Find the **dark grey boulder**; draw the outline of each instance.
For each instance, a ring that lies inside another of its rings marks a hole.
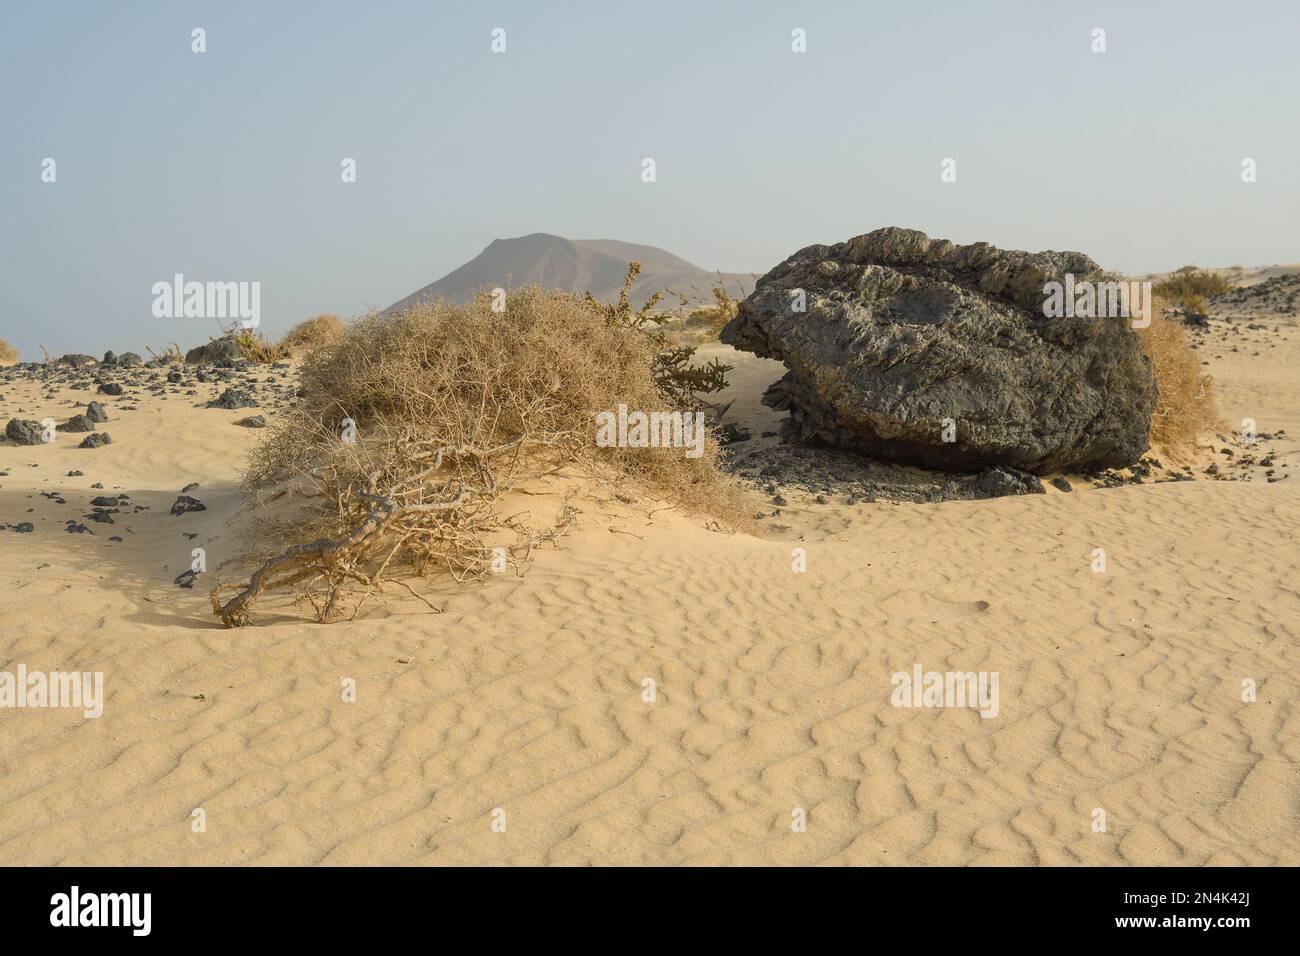
[[[232,410],[251,407],[257,407],[257,402],[249,392],[239,389],[229,388],[224,391],[220,397],[207,403],[207,407],[228,409]]]
[[[101,382],[98,387],[99,393],[111,396],[122,396],[124,389],[120,383],[113,382]]]
[[[89,435],[79,444],[79,448],[93,449],[112,443],[112,440],[108,433],[102,432],[96,432]]]
[[[5,436],[18,444],[25,445],[35,445],[42,444],[42,426],[37,421],[13,419],[8,422],[5,431]]]
[[[206,506],[200,501],[187,495],[181,494],[170,509],[170,514],[175,516],[190,512],[202,511],[206,510]]]
[[[239,420],[235,424],[239,426],[250,428],[265,428],[267,424],[265,417],[261,415],[247,417]]]
[[[1031,474],[1024,474],[1002,467],[993,467],[982,472],[974,482],[973,496],[979,498],[991,498],[1013,495],[1036,494],[1045,494],[1045,489],[1040,480]]]
[[[95,400],[88,403],[85,415],[90,421],[97,423],[107,422],[108,418],[105,406]]]
[[[131,352],[126,352],[119,355],[111,351],[105,353],[104,357],[99,364],[106,367],[129,368],[140,367],[145,363],[139,354]]]
[[[88,415],[82,414],[71,416],[67,421],[56,426],[56,431],[74,433],[91,432],[95,431],[95,423]]]
[[[763,276],[720,335],[723,342],[764,357],[782,360],[790,371],[764,395],[765,404],[791,412],[796,438],[856,449],[872,457],[933,468],[975,471],[999,465],[1036,473],[1091,467],[1119,467],[1136,461],[1146,449],[1157,391],[1151,367],[1128,318],[1045,317],[1044,284],[1072,274],[1076,281],[1113,281],[1083,253],[1003,251],[984,243],[961,246],[893,226],[837,244],[808,246]],[[805,311],[794,310],[800,290],[805,298]]]
[[[243,355],[237,340],[232,336],[225,336],[187,351],[184,361],[188,364],[214,365],[226,367],[232,367],[243,360]]]

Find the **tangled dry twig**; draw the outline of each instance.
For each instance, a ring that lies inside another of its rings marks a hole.
[[[221,584],[210,593],[213,610],[227,628],[248,625],[251,605],[265,592],[299,584],[310,598],[312,586],[325,582],[324,601],[316,603],[318,620],[334,620],[346,587],[360,584],[365,590],[382,589],[396,556],[406,547],[417,565],[441,555],[458,581],[482,572],[491,552],[483,543],[483,534],[501,525],[497,520],[477,520],[490,514],[492,501],[501,490],[491,458],[533,446],[556,448],[566,444],[566,436],[511,440],[486,449],[470,445],[427,447],[429,443],[409,436],[391,445],[391,457],[383,471],[392,484],[383,492],[373,476],[362,490],[332,467],[331,476],[338,485],[343,520],[353,511],[348,502],[361,502],[368,509],[341,534],[296,544],[261,565],[244,585]],[[556,527],[544,533],[525,532],[519,565],[528,562],[537,543],[556,540],[572,523],[577,511],[567,504]],[[450,466],[466,474],[439,480],[440,473]],[[435,611],[440,610],[402,582],[397,582]],[[364,568],[386,549],[386,554],[370,572]],[[240,592],[223,604],[220,596],[232,590]],[[419,469],[398,478],[393,473],[398,469]]]
[[[284,499],[266,519],[277,522],[278,547],[245,583],[221,585],[211,593],[213,611],[229,627],[250,624],[250,608],[269,592],[287,588],[312,606],[321,622],[357,614],[364,602],[391,581],[415,593],[400,577],[447,574],[459,583],[511,566],[522,575],[538,546],[557,543],[579,514],[567,497],[556,520],[539,530],[497,512],[502,494],[530,491],[571,468],[591,479],[627,480],[695,510],[739,515],[735,487],[716,467],[719,446],[709,435],[696,455],[686,458],[681,449],[605,447],[596,443],[596,415],[624,404],[633,409],[698,409],[694,393],[724,386],[725,366],[691,366],[691,350],[670,349],[628,298],[634,267],[618,304],[606,306],[574,296],[529,288],[510,293],[503,313],[487,295],[469,304],[425,303],[391,315],[371,314],[307,354],[300,370],[302,399],[252,453],[245,483],[252,491],[273,488],[276,500],[296,491],[307,507],[293,513]],[[502,535],[512,533],[515,544],[502,548]]]

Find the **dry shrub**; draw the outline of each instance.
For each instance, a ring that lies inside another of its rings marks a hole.
[[[19,351],[4,339],[0,339],[0,365],[10,365],[19,362]]]
[[[292,356],[290,349],[284,342],[276,343],[259,333],[255,333],[245,328],[234,336],[243,358],[252,362],[267,364],[284,360]]]
[[[307,351],[320,345],[332,344],[340,340],[344,331],[344,325],[336,315],[326,313],[318,315],[303,321],[292,328],[284,337],[283,344],[290,350],[296,352]]]
[[[1202,307],[1197,311],[1204,311],[1204,299],[1230,291],[1233,287],[1232,283],[1221,274],[1191,266],[1185,266],[1170,276],[1154,285],[1153,290],[1154,294],[1190,309],[1197,303]]]
[[[161,351],[156,351],[151,347],[146,347],[146,351],[148,352],[152,359],[160,360],[168,364],[184,364],[184,355],[178,343],[172,342],[166,348]]]
[[[510,293],[504,313],[493,312],[489,295],[467,305],[428,302],[391,315],[371,314],[344,330],[339,340],[309,352],[300,371],[305,396],[253,452],[245,479],[251,491],[291,480],[312,498],[298,523],[281,531],[290,548],[258,570],[247,585],[225,585],[213,591],[213,608],[227,626],[247,624],[249,606],[264,591],[292,586],[311,600],[321,621],[337,619],[354,597],[353,617],[369,595],[390,580],[417,593],[392,573],[448,573],[461,582],[487,572],[495,555],[488,541],[506,532],[515,540],[502,554],[521,572],[537,546],[564,533],[578,512],[566,501],[553,525],[537,531],[498,513],[500,496],[563,467],[609,483],[624,501],[641,494],[672,501],[735,526],[744,522],[741,492],[717,467],[719,448],[710,432],[702,456],[688,459],[681,448],[602,448],[596,446],[596,414],[625,404],[631,411],[696,411],[695,393],[721,387],[726,366],[692,366],[689,349],[671,349],[646,323],[648,307],[633,313],[625,291],[617,304],[605,305],[571,295],[528,288]],[[343,441],[347,420],[355,424],[355,442]],[[241,592],[223,605],[218,597],[232,588]]]
[[[1137,330],[1142,349],[1151,359],[1160,396],[1151,421],[1151,442],[1162,447],[1187,450],[1193,448],[1199,435],[1218,426],[1218,417],[1211,377],[1203,371],[1197,353],[1189,347],[1185,326],[1179,320],[1165,316],[1169,303],[1155,296],[1149,304],[1151,325]]]
[[[736,314],[744,292],[740,298],[732,297],[727,290],[725,281],[719,272],[712,289],[713,304],[692,309],[686,314],[689,304],[688,297],[674,292],[681,301],[677,316],[660,316],[661,327],[676,340],[685,344],[699,344],[718,341],[722,329]]]

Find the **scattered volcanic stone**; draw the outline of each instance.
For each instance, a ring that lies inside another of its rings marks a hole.
[[[34,530],[34,525],[30,522],[21,522],[11,527],[16,533],[32,533]]]
[[[76,353],[64,354],[58,361],[59,364],[80,367],[96,364],[94,357],[89,355]]]
[[[185,495],[180,495],[171,508],[170,514],[174,516],[190,512],[205,511],[206,507],[202,502],[192,497]]]
[[[62,432],[70,432],[75,433],[95,431],[95,423],[88,415],[82,414],[71,416],[67,421],[56,426],[56,430]]]
[[[117,507],[119,503],[118,497],[102,496],[98,496],[91,501],[91,506],[104,507]]]
[[[192,569],[188,569],[174,579],[174,583],[181,588],[192,589],[193,585],[199,574]]]
[[[98,388],[98,392],[110,396],[122,396],[124,389],[120,383],[112,382],[101,382]]]
[[[235,424],[239,426],[251,428],[264,428],[267,424],[265,417],[261,415],[247,417],[239,420]]]
[[[257,403],[248,391],[232,388],[227,388],[220,397],[207,403],[207,407],[230,409],[231,410],[253,407],[257,407]]]
[[[82,441],[78,447],[92,449],[100,447],[104,445],[111,444],[112,440],[108,433],[95,432],[89,435]]]
[[[974,487],[975,497],[990,498],[1013,495],[1036,494],[1044,494],[1045,490],[1041,482],[1035,476],[1019,473],[1000,466],[987,469],[976,479]]]
[[[1059,490],[1063,492],[1072,492],[1072,486],[1066,478],[1062,477],[1058,477],[1051,479],[1050,483]]]
[[[27,445],[36,445],[42,443],[42,426],[37,422],[29,420],[12,419],[8,422],[5,432],[6,437],[18,444]]]
[[[962,246],[892,226],[834,245],[809,245],[763,276],[720,335],[723,343],[786,363],[789,372],[764,395],[764,404],[790,412],[800,440],[857,449],[873,457],[932,468],[974,471],[999,464],[1037,473],[1087,467],[1121,467],[1137,460],[1148,447],[1150,420],[1157,394],[1152,369],[1128,318],[1045,317],[1045,284],[1073,275],[1075,284],[1117,281],[1081,252],[1006,252],[983,242]]]
[[[96,401],[90,401],[87,406],[87,410],[85,414],[92,422],[99,423],[106,422],[108,418],[105,406]]]
[[[173,369],[167,373],[167,382],[173,384],[178,384],[183,381],[184,376],[181,371]]]

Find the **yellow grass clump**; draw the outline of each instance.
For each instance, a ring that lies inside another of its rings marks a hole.
[[[168,364],[184,364],[184,355],[180,347],[177,343],[171,342],[166,348],[161,351],[156,351],[151,347],[146,346],[146,350],[153,359],[161,360]]]
[[[344,324],[336,315],[325,313],[307,319],[293,327],[285,336],[283,344],[293,352],[307,351],[320,345],[334,344],[343,336]]]
[[[283,342],[277,343],[258,333],[245,329],[234,336],[243,358],[256,363],[271,363],[284,360],[291,357],[291,351],[288,345]]]
[[[608,484],[623,501],[642,496],[671,501],[734,526],[744,523],[741,491],[718,467],[719,446],[707,430],[701,456],[688,458],[681,447],[637,448],[597,446],[597,415],[627,406],[631,411],[695,413],[701,406],[695,395],[722,387],[727,366],[691,366],[691,349],[673,348],[647,324],[654,302],[634,313],[627,300],[635,264],[619,303],[607,305],[573,295],[527,288],[508,294],[505,311],[494,311],[490,295],[466,304],[421,303],[396,314],[370,314],[306,356],[301,372],[304,397],[254,451],[244,480],[251,491],[287,485],[305,490],[311,505],[280,536],[289,547],[256,571],[248,583],[214,589],[213,608],[227,626],[247,624],[250,606],[264,591],[292,587],[312,601],[320,621],[336,620],[354,597],[353,616],[370,593],[393,581],[419,596],[400,576],[446,573],[461,581],[479,576],[500,558],[522,571],[537,546],[563,535],[578,513],[567,500],[551,527],[534,530],[499,512],[502,495],[563,469]],[[514,545],[493,550],[487,541],[505,532],[514,535]],[[223,604],[221,597],[231,589],[240,592]]]
[[[17,363],[19,359],[19,351],[4,339],[0,339],[0,365],[9,365]]]
[[[1218,426],[1219,419],[1211,377],[1203,371],[1197,353],[1190,348],[1185,327],[1181,322],[1166,315],[1169,303],[1156,295],[1149,304],[1151,325],[1137,330],[1141,346],[1151,360],[1159,397],[1151,422],[1151,440],[1153,444],[1168,448],[1190,450],[1200,435]]]
[[[675,314],[658,316],[661,328],[676,341],[685,344],[694,345],[718,341],[722,329],[737,313],[739,305],[744,297],[744,289],[740,298],[733,298],[727,290],[725,281],[719,273],[712,289],[713,303],[692,309],[686,314],[689,304],[688,297],[680,293],[673,293],[682,301]]]
[[[1205,312],[1205,299],[1231,290],[1233,286],[1229,280],[1220,274],[1192,266],[1185,266],[1153,286],[1153,294],[1193,311]]]

